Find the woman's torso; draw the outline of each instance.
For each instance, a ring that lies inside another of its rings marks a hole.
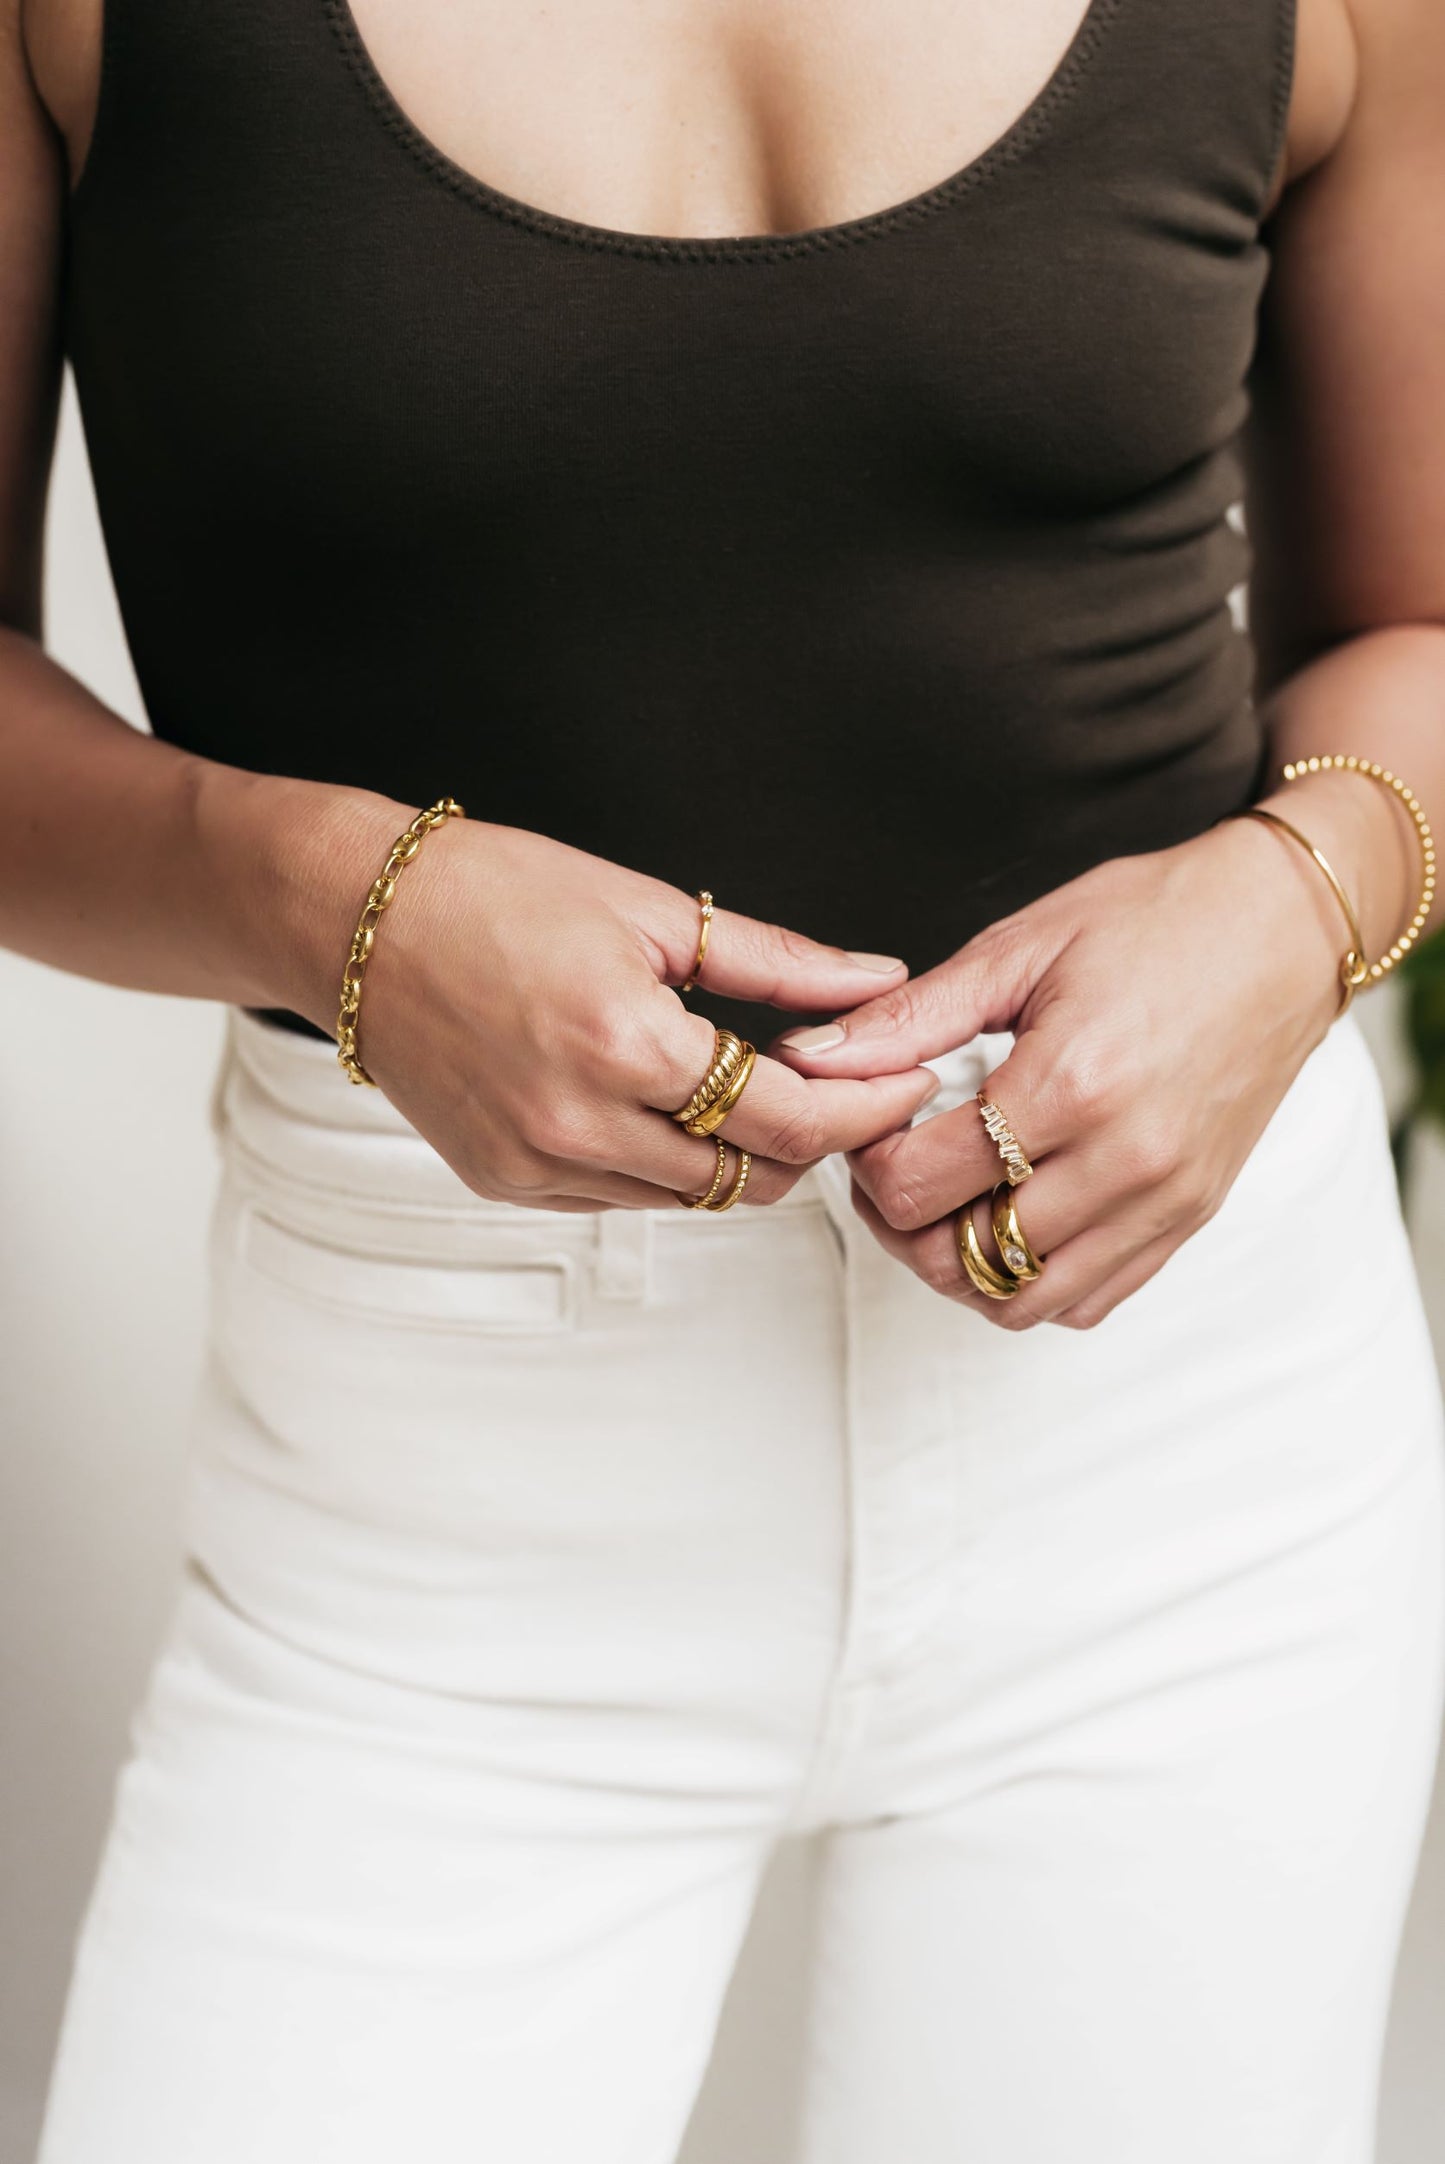
[[[1248,560],[1232,511],[1265,251],[1259,226],[1280,168],[1297,59],[1291,0],[1068,0],[1025,10],[851,7],[632,27],[573,12],[566,58],[546,13],[530,24],[469,9],[422,26],[396,9],[331,0],[108,0],[98,111],[68,225],[63,314],[118,594],[155,733],[238,765],[372,787],[420,805],[449,790],[476,816],[537,829],[841,944],[895,951],[925,968],[989,921],[1103,857],[1184,838],[1256,794],[1264,744],[1232,602]]]

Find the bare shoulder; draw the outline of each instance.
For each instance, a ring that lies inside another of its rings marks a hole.
[[[1407,156],[1410,138],[1425,129],[1438,141],[1445,140],[1445,8],[1441,0],[1297,0],[1295,67],[1284,164],[1277,193],[1299,181],[1363,137],[1400,127],[1399,156]]]
[[[0,0],[0,9],[15,16],[19,40],[35,92],[65,144],[72,179],[78,175],[88,145],[98,92],[104,0]]]
[[[1296,0],[1294,63],[1284,156],[1275,191],[1275,198],[1327,158],[1342,139],[1349,123],[1358,87],[1358,50],[1350,0]]]
[[[1427,133],[1435,150],[1445,143],[1445,9],[1440,0],[1346,0],[1356,45],[1358,78],[1355,125],[1362,129],[1386,131],[1401,127],[1410,141]]]

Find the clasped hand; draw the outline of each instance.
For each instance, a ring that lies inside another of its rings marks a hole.
[[[884,1247],[939,1292],[1011,1330],[1048,1320],[1079,1328],[1097,1324],[1215,1213],[1299,1068],[1339,1011],[1338,965],[1316,912],[1305,906],[1298,870],[1258,822],[1235,818],[1175,847],[1108,860],[987,928],[945,963],[821,1027],[788,1033],[771,1049],[807,1076],[870,1078],[939,1056],[982,1032],[1012,1031],[1015,1042],[983,1088],[1002,1108],[1036,1170],[1013,1191],[1022,1226],[1045,1271],[1003,1301],[974,1292],[959,1263],[955,1212],[972,1203],[985,1254],[995,1258],[987,1203],[1004,1167],[972,1101],[849,1151],[855,1207]]]
[[[726,1141],[757,1154],[745,1206],[773,1203],[821,1156],[846,1155],[857,1209],[885,1248],[940,1292],[1011,1330],[1049,1319],[1079,1328],[1098,1322],[1214,1213],[1305,1058],[1338,1011],[1337,947],[1290,851],[1258,821],[1232,818],[1177,846],[1108,860],[986,928],[937,969],[909,981],[903,962],[846,953],[723,909],[715,916],[702,983],[718,993],[841,1017],[833,1024],[787,1033],[768,1046],[726,1127]],[[464,820],[431,845],[430,880],[415,873],[369,964],[360,1035],[370,1069],[414,1124],[480,1195],[555,1210],[666,1206],[708,1187],[716,1150],[661,1115],[684,1103],[709,1065],[715,1032],[675,995],[697,951],[698,905],[673,888],[534,835]],[[987,1083],[1037,1169],[1015,1193],[1021,1224],[1045,1271],[1003,1302],[974,1292],[957,1257],[955,1212],[972,1202],[985,1254],[993,1251],[987,1204],[1003,1167],[973,1103],[916,1121],[938,1081],[924,1064],[986,1031],[1015,1037]],[[382,799],[368,811],[371,856],[403,807]],[[320,1016],[332,997],[329,965],[312,1004]]]

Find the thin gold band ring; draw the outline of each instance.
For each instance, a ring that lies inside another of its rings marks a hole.
[[[751,1169],[752,1159],[749,1152],[739,1149],[737,1169],[732,1186],[718,1199],[727,1172],[727,1145],[718,1138],[715,1144],[717,1152],[717,1165],[713,1181],[704,1195],[693,1197],[679,1193],[677,1199],[689,1208],[705,1210],[710,1214],[719,1214],[731,1208],[741,1197],[746,1187]]]
[[[680,988],[684,992],[691,990],[697,981],[706,956],[714,907],[713,894],[707,890],[699,890],[695,897],[701,908],[701,921],[698,947],[691,971]]]

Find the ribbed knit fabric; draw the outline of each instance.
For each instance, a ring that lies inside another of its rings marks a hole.
[[[534,829],[823,938],[932,966],[985,924],[1105,857],[1181,841],[1256,795],[1264,763],[1249,644],[1228,606],[1248,553],[1227,512],[1241,491],[1238,445],[1267,253],[1259,223],[1281,147],[1293,46],[1292,0],[1093,0],[1049,82],[994,146],[935,188],[869,216],[795,235],[689,240],[632,235],[545,214],[461,171],[400,111],[338,0],[107,0],[99,117],[68,222],[63,317],[121,612],[154,733],[238,766],[379,789],[418,808],[449,791],[476,817]],[[695,994],[694,1004],[764,1037],[785,1021]]]

